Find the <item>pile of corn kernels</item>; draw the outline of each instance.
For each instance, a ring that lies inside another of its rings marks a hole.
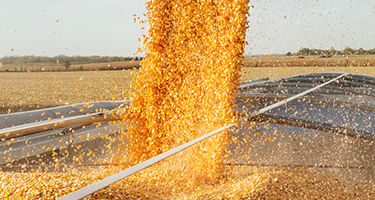
[[[339,180],[332,176],[327,175],[313,169],[300,167],[288,168],[273,168],[242,166],[228,166],[224,168],[224,177],[216,184],[199,184],[194,187],[187,187],[179,182],[184,177],[172,177],[164,174],[170,167],[168,161],[152,167],[108,187],[92,195],[87,197],[87,199],[375,199],[375,185],[364,185],[352,183],[343,180]],[[100,167],[95,169],[75,169],[68,172],[32,173],[0,172],[0,199],[54,199],[119,171],[124,168],[118,167]]]

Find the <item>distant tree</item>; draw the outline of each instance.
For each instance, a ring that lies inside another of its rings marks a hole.
[[[337,55],[337,51],[332,47],[328,50],[329,54],[330,55]]]
[[[293,54],[291,52],[287,52],[286,56],[292,56]]]
[[[309,55],[321,55],[321,50],[317,49],[312,49],[311,51],[310,49]]]
[[[298,55],[311,55],[311,50],[308,48],[303,48],[298,51]]]
[[[71,62],[67,60],[68,61],[64,61],[64,66],[66,69],[67,71],[70,66],[71,66]]]
[[[360,48],[354,52],[356,53],[354,54],[359,55],[363,55],[367,52],[362,48]]]
[[[355,51],[351,48],[350,47],[346,47],[343,51],[343,54],[346,55],[353,55]]]

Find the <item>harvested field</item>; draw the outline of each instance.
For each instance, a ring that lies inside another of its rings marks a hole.
[[[312,67],[364,67],[375,66],[375,55],[352,55],[350,56],[335,56],[331,57],[319,56],[306,56],[302,57],[296,56],[273,56],[251,57],[247,57],[244,62],[245,67]]]
[[[122,93],[129,88],[132,75],[132,70],[124,71],[97,71],[75,72],[56,72],[8,73],[0,73],[0,90],[4,92],[0,97],[0,113],[16,112],[76,103],[103,100],[111,100],[115,99],[119,100],[124,98]],[[364,74],[375,76],[375,67],[316,67],[264,67],[252,68],[246,67],[241,74],[241,80],[249,80],[266,77],[275,78],[307,73],[320,72],[346,72]]]
[[[297,56],[274,56],[245,57],[244,62],[245,67],[319,67],[371,67],[375,66],[375,55],[362,55],[340,56],[327,57],[313,56],[305,56],[304,58],[300,58]],[[119,62],[100,63],[78,64],[73,63],[69,68],[69,70],[76,71],[84,71],[107,70],[114,70],[131,69],[140,67],[140,61],[136,61],[132,62],[128,61],[123,61]],[[41,63],[19,63],[17,64],[7,64],[0,67],[0,72],[9,71],[32,71],[36,72],[43,71],[67,71],[63,64]]]
[[[135,68],[139,68],[140,64],[140,61],[118,61],[120,62],[97,63],[75,64],[74,62],[67,70],[63,64],[47,63],[24,63],[10,64],[0,65],[0,72],[25,72],[29,71],[36,72],[40,72],[47,71],[45,72],[58,71],[81,71],[112,70],[121,70],[125,69],[126,70]]]
[[[0,97],[0,113],[16,112],[56,106],[84,102],[107,100],[118,100],[123,98],[122,94],[129,86],[133,72],[129,71],[101,71],[79,72],[48,72],[14,73],[0,73],[0,90],[4,92]]]

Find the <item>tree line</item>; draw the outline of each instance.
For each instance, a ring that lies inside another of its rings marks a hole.
[[[60,55],[58,56],[51,57],[43,56],[7,56],[3,57],[0,59],[0,63],[5,64],[26,63],[54,63],[67,65],[74,64],[100,63],[111,62],[125,61],[129,61],[133,60],[136,61],[144,59],[141,57],[133,57],[111,56],[70,56]]]
[[[357,49],[349,48],[351,47],[347,47],[342,50],[337,50],[333,48],[327,49],[329,50],[316,49],[302,48],[297,52],[289,52],[285,55],[289,56],[296,55],[300,56],[315,55],[325,56],[342,55],[375,55],[375,48],[366,50],[362,48]]]

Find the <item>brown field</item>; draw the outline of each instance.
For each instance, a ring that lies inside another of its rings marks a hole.
[[[244,63],[245,67],[318,67],[366,67],[375,66],[375,55],[362,55],[340,56],[334,56],[330,58],[322,58],[318,56],[305,56],[304,58],[300,58],[297,56],[276,56],[247,57],[245,58]],[[140,61],[136,61],[132,62],[128,61],[122,61],[120,62],[100,63],[78,64],[73,64],[69,67],[68,71],[85,71],[131,69],[140,67]],[[66,71],[66,69],[63,64],[39,63],[20,63],[16,64],[0,65],[0,72],[9,71],[32,71],[36,72],[45,71]]]
[[[0,91],[2,91],[2,95],[0,95],[0,113],[16,112],[76,103],[94,101],[111,100],[115,99],[120,100],[126,96],[125,90],[129,88],[132,75],[132,70],[125,70],[121,71],[93,71],[75,72],[40,72],[18,73],[0,73]],[[245,67],[241,74],[242,80],[250,80],[260,78],[275,78],[307,73],[324,72],[344,72],[364,74],[375,76],[375,67],[261,67],[253,68]]]
[[[15,112],[23,111],[41,108],[52,107],[60,105],[102,100],[123,99],[122,93],[128,88],[132,77],[130,69],[126,71],[96,71],[74,72],[36,72],[14,73],[0,73],[0,91],[4,91],[0,97],[0,113]]]
[[[129,69],[138,68],[140,63],[140,61],[123,61],[119,62],[101,63],[78,64],[72,64],[68,69],[68,70],[65,68],[63,64],[40,63],[25,63],[9,64],[0,66],[0,72],[8,71],[12,72],[16,71],[20,72],[21,71],[31,71],[36,72],[49,71],[47,72],[54,71],[85,71],[108,70],[116,70]]]
[[[303,57],[293,56],[271,56],[251,57],[247,57],[244,62],[246,67],[312,67],[310,66],[317,67],[364,67],[375,66],[375,55],[353,55],[349,56],[335,56],[328,58],[317,56],[307,56]]]

